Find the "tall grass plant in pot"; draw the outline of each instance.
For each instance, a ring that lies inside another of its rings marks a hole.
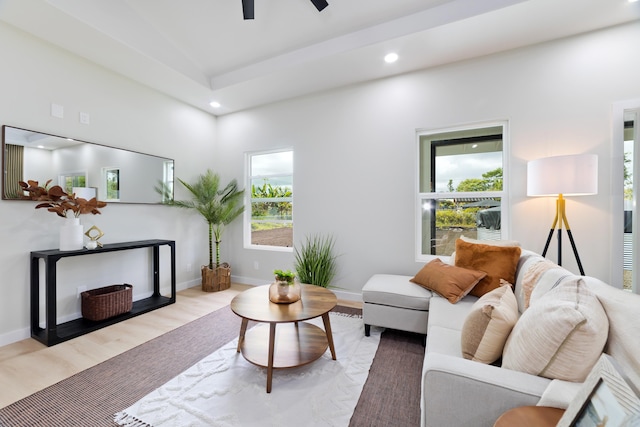
[[[170,194],[165,184],[160,187],[156,187],[156,191],[163,195],[164,204],[182,208],[195,210],[204,218],[208,225],[209,257],[208,265],[203,265],[201,270],[202,274],[202,290],[212,292],[230,288],[231,268],[229,264],[220,262],[220,246],[222,234],[225,227],[243,213],[244,209],[243,199],[245,190],[240,190],[235,179],[230,181],[225,187],[221,188],[219,175],[208,169],[205,174],[199,175],[194,183],[188,183],[178,178],[179,182],[191,193],[191,200],[175,200],[170,197],[164,197]],[[213,246],[215,242],[215,265],[213,254]]]
[[[328,235],[314,234],[316,235],[307,236],[304,243],[299,247],[294,247],[295,253],[295,260],[294,265],[298,278],[301,283],[310,284],[327,288],[335,277],[337,270],[337,265],[336,261],[337,257],[334,252],[335,241],[332,235]]]

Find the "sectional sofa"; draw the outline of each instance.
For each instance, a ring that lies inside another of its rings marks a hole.
[[[459,245],[452,258],[443,258],[441,263],[427,264],[416,276],[376,275],[363,289],[363,318],[367,329],[372,325],[391,327],[419,332],[424,327],[427,333],[422,375],[421,422],[422,427],[491,427],[502,413],[512,408],[530,405],[542,405],[566,408],[603,352],[611,355],[621,368],[637,394],[640,389],[640,296],[608,285],[595,278],[578,276],[530,251],[512,248],[508,256],[515,267],[507,279],[488,274],[468,288],[455,282],[475,281],[477,277],[462,277],[471,272],[482,272],[481,265],[457,260]],[[397,306],[407,291],[419,299],[418,309]],[[489,245],[484,242],[467,242],[473,245],[472,254],[487,249],[500,251],[503,244]],[[488,278],[499,284],[473,294],[473,287],[486,285]],[[423,319],[427,313],[428,325],[416,325],[415,319]],[[398,319],[408,320],[407,329],[398,324]],[[486,260],[493,263],[498,255],[492,253]],[[445,287],[438,285],[437,280],[446,282]],[[504,246],[518,246],[507,241]]]

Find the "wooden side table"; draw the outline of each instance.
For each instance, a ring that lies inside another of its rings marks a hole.
[[[563,409],[541,406],[524,406],[511,409],[502,414],[495,423],[493,427],[555,427],[565,411]]]

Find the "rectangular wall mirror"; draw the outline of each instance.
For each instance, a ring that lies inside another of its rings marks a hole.
[[[36,180],[43,186],[48,180],[52,180],[50,185],[59,185],[69,192],[76,192],[77,196],[92,194],[97,194],[98,200],[113,203],[162,203],[162,196],[154,190],[163,181],[173,193],[174,160],[157,156],[140,153],[4,125],[2,129],[2,147],[4,172],[2,182],[2,200],[21,200],[23,193],[18,181]]]

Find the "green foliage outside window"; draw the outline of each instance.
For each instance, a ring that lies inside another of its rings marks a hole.
[[[502,191],[503,187],[503,168],[497,168],[493,170],[482,174],[482,178],[473,178],[462,180],[456,189],[457,192],[468,192],[491,191]]]
[[[475,207],[464,208],[465,202],[458,203],[447,200],[440,200],[439,207],[435,214],[436,222],[436,228],[449,228],[453,227],[464,228],[476,228],[476,213],[483,208]],[[503,187],[503,168],[497,168],[482,174],[482,178],[472,178],[466,179],[460,182],[455,191],[460,192],[473,192],[502,191]],[[451,191],[453,187],[452,180],[449,180],[448,188]]]
[[[70,175],[64,177],[64,183],[65,181],[64,189],[67,194],[73,194],[73,187],[86,187],[86,179],[84,175]]]
[[[474,228],[476,225],[476,213],[479,208],[468,208],[470,209],[454,210],[440,210],[436,212],[436,228],[442,228],[458,227],[463,228]]]
[[[111,169],[106,171],[106,191],[108,200],[115,200],[119,199],[119,169]]]
[[[252,202],[252,218],[279,219],[286,219],[290,220],[292,216],[292,203],[289,201],[280,201],[276,202]],[[252,185],[252,199],[279,198],[292,198],[292,190],[284,186],[274,186],[266,181],[262,186]]]
[[[632,167],[631,152],[625,152],[624,155],[624,200],[633,200],[633,176],[630,170]]]

